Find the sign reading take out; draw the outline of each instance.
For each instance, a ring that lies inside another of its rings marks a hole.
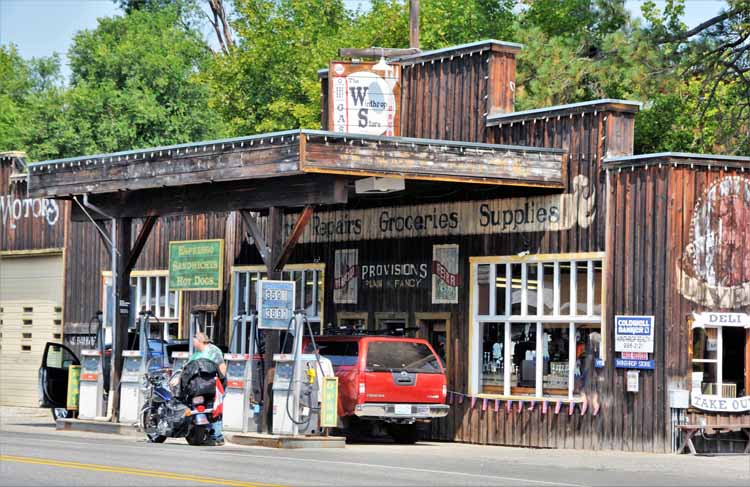
[[[221,238],[213,240],[175,241],[169,243],[169,286],[171,290],[223,290],[223,258],[224,242]]]

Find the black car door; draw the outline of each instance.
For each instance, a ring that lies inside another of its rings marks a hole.
[[[79,359],[70,349],[59,343],[48,342],[45,346],[42,362],[39,371],[40,406],[44,407],[65,408],[67,400],[68,372],[71,365],[80,365]]]

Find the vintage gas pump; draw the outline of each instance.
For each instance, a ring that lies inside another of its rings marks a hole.
[[[103,416],[105,411],[103,379],[103,357],[100,350],[82,350],[81,355],[82,355],[79,396],[79,418],[84,419],[92,419]]]
[[[149,312],[142,312],[139,317],[138,350],[126,350],[122,351],[123,359],[123,368],[121,376],[120,403],[120,422],[125,423],[135,423],[139,421],[139,415],[144,399],[142,387],[142,381],[148,366],[149,351],[148,342],[150,334]]]
[[[321,393],[323,376],[332,375],[332,368],[329,360],[314,354],[302,354],[302,344],[306,320],[303,310],[296,310],[294,320],[295,327],[293,354],[277,354],[273,356],[276,365],[273,386],[273,433],[284,435],[306,435],[319,434],[321,430],[319,418],[319,400]]]
[[[89,321],[89,330],[92,323],[97,322],[97,327],[95,338],[95,349],[81,350],[82,359],[79,394],[79,419],[93,419],[104,416],[106,408],[104,385],[104,331],[101,319],[101,312],[99,312]]]
[[[234,318],[232,338],[230,349],[231,353],[225,354],[224,358],[227,363],[227,386],[224,401],[224,427],[229,430],[250,431],[255,432],[259,431],[260,423],[260,406],[257,400],[257,377],[254,357],[256,347],[255,342],[257,317],[255,313],[248,315],[243,313]]]

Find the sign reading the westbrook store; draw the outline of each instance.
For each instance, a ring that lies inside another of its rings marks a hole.
[[[570,229],[577,225],[585,229],[593,222],[595,215],[595,193],[590,189],[588,178],[579,174],[574,180],[572,193],[519,198],[512,198],[375,208],[356,210],[341,210],[315,213],[299,242],[314,243],[420,237],[430,237],[527,232],[560,231]],[[296,223],[298,214],[285,215],[285,234],[289,234]]]
[[[223,290],[223,258],[224,242],[221,238],[213,240],[177,241],[169,242],[169,286],[171,290]]]

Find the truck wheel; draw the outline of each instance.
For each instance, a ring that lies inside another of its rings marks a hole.
[[[418,441],[417,425],[415,424],[392,424],[388,426],[387,431],[396,443],[401,444],[414,444]]]

